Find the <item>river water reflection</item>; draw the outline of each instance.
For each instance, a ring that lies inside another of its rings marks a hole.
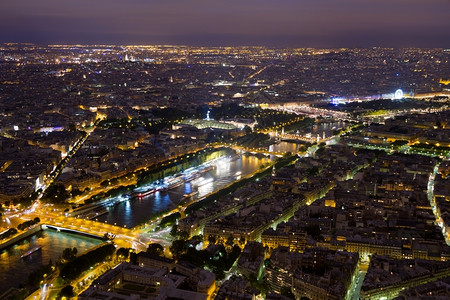
[[[26,282],[29,274],[38,269],[43,265],[47,265],[51,259],[54,264],[62,257],[62,253],[65,248],[71,248],[76,247],[78,251],[78,255],[101,243],[101,240],[68,233],[59,232],[52,230],[45,230],[37,233],[25,239],[10,247],[0,251],[0,295],[11,287],[18,287],[22,282]],[[25,258],[21,258],[22,254],[37,246],[42,246],[41,250],[37,251]]]
[[[159,191],[141,199],[132,199],[108,208],[108,214],[98,217],[98,221],[122,226],[126,225],[128,228],[137,226],[137,225],[146,221],[153,216],[161,212],[171,210],[184,200],[184,195],[199,191],[198,194],[194,195],[194,199],[204,196],[239,179],[240,177],[245,176],[259,169],[261,165],[267,163],[270,159],[264,156],[247,155],[243,155],[221,160],[214,169],[203,174],[202,177],[167,191]]]
[[[324,122],[316,123],[302,130],[299,134],[304,135],[308,135],[309,137],[316,138],[316,137],[323,138],[328,138],[333,136],[337,130],[348,127],[350,124],[349,122],[341,121],[336,121],[332,122]]]
[[[184,195],[194,193],[193,199],[204,196],[241,178],[258,170],[260,166],[270,161],[269,157],[244,154],[220,160],[213,169],[201,175],[201,177],[164,192],[160,191],[140,199],[132,199],[108,208],[108,214],[99,217],[98,221],[105,222],[122,226],[133,227],[148,220],[151,216],[174,208],[186,199]],[[43,265],[48,264],[50,260],[54,263],[60,259],[64,249],[76,247],[79,255],[102,242],[96,239],[73,234],[57,232],[52,230],[45,230],[19,242],[15,245],[0,252],[0,295],[11,287],[18,287],[22,282],[26,282],[29,274]],[[42,246],[41,250],[35,252],[23,260],[20,256],[36,246]]]
[[[300,148],[302,148],[303,143],[301,142],[297,143],[293,142],[289,142],[281,141],[281,142],[274,144],[270,145],[268,150],[270,151],[268,152],[285,153],[289,152],[293,154],[297,153]]]

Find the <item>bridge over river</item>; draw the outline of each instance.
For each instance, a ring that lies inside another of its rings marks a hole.
[[[69,232],[97,238],[104,238],[106,234],[114,240],[114,243],[120,247],[133,248],[139,251],[145,251],[149,243],[158,243],[165,244],[165,241],[153,238],[151,234],[140,231],[137,229],[132,229],[106,223],[80,218],[53,215],[40,216],[43,229],[48,228],[63,232]]]

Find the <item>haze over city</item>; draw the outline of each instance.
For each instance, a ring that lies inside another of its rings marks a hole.
[[[251,45],[281,47],[443,47],[450,47],[450,22],[448,16],[450,9],[450,2],[446,0],[284,0],[277,1],[259,0],[238,1],[202,0],[187,1],[183,0],[156,1],[136,0],[57,1],[51,0],[5,0],[0,3],[0,41],[8,42],[115,44],[167,44],[205,46],[247,46]]]

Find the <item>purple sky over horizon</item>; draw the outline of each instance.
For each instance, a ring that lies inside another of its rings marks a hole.
[[[0,0],[0,42],[71,43],[156,44],[212,45],[216,46],[241,45],[255,45],[285,47],[369,47],[374,46],[397,47],[450,47],[450,0],[225,0],[67,0]]]

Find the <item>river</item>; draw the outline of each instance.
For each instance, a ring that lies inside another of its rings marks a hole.
[[[300,142],[299,143],[282,141],[275,144],[270,145],[268,149],[269,152],[284,153],[285,153],[289,152],[293,154],[297,153],[304,143]]]
[[[340,129],[345,128],[350,125],[352,125],[348,122],[342,121],[335,121],[331,122],[324,122],[316,123],[311,126],[306,128],[299,133],[310,136],[314,138],[318,136],[321,138],[328,138],[334,135],[334,131]]]
[[[79,255],[88,250],[101,243],[101,240],[82,236],[74,234],[58,232],[53,230],[43,230],[21,241],[10,247],[0,251],[0,295],[6,291],[11,287],[17,287],[22,283],[26,282],[29,274],[38,269],[43,265],[47,265],[51,259],[54,264],[60,259],[65,248],[71,248],[76,247]],[[22,260],[21,255],[38,245],[42,247],[41,250],[35,252]]]
[[[148,221],[151,217],[174,208],[185,199],[183,195],[198,192],[193,196],[193,200],[204,196],[241,178],[259,169],[261,165],[270,161],[269,157],[244,154],[218,160],[213,169],[204,173],[200,177],[168,191],[159,191],[141,199],[135,198],[120,203],[112,207],[107,207],[108,213],[98,217],[98,221],[130,227],[134,227],[141,223]],[[29,274],[50,261],[56,262],[62,255],[63,249],[76,247],[79,254],[101,243],[99,240],[73,234],[57,232],[52,230],[44,230],[0,252],[0,295],[10,287],[19,286],[21,282],[26,282]],[[42,249],[32,254],[25,259],[20,258],[22,254],[37,246],[42,245]]]
[[[261,165],[270,161],[269,157],[250,155],[245,154],[240,156],[219,160],[214,169],[203,174],[202,177],[167,191],[159,191],[141,199],[132,199],[120,203],[112,207],[107,208],[108,213],[98,217],[98,221],[105,222],[122,226],[133,227],[148,220],[152,217],[162,212],[171,210],[184,200],[184,195],[199,191],[192,199],[196,199],[202,197],[235,181],[241,177],[250,174],[259,169]]]

